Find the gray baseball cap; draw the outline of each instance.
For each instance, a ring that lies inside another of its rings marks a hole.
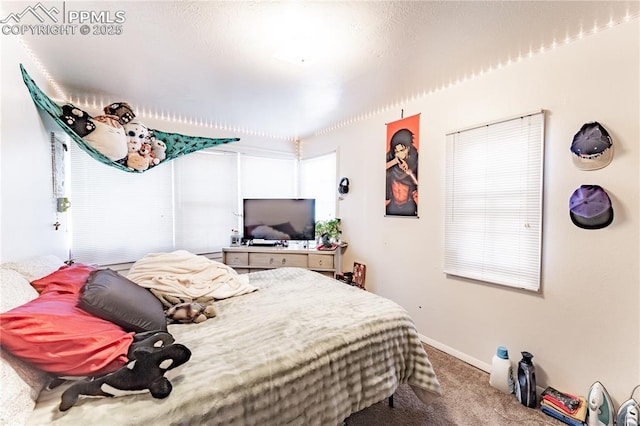
[[[577,226],[584,229],[600,229],[605,227],[612,223],[614,215],[610,198],[604,189],[597,185],[582,185],[574,191],[570,198],[569,206],[570,208],[570,217],[573,223]]]
[[[595,170],[600,169],[608,165],[613,160],[613,146],[611,137],[605,128],[597,122],[585,123],[580,130],[575,134],[571,146],[571,150],[574,163],[580,170]]]

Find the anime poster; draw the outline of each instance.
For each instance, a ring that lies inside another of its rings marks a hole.
[[[386,152],[386,183],[385,216],[391,216],[418,217],[418,164],[419,142],[419,131],[420,113],[391,123],[387,123]]]

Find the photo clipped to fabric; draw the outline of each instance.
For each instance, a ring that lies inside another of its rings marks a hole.
[[[387,123],[386,150],[386,183],[385,216],[418,217],[418,166],[420,113],[391,123]]]
[[[362,289],[365,289],[366,266],[366,265],[359,262],[354,262],[353,273],[353,285],[354,285]]]

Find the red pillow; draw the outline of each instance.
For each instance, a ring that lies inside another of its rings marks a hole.
[[[32,281],[32,285],[39,293],[43,294],[49,292],[53,292],[79,294],[83,287],[90,273],[97,268],[79,263],[75,263],[70,266],[65,265],[61,267],[56,271],[42,278]]]
[[[90,273],[94,268],[80,263],[64,267],[53,273],[32,283],[41,294],[38,298],[0,315],[0,333],[2,346],[14,355],[31,363],[42,370],[60,375],[79,376],[104,374],[115,371],[127,363],[127,351],[133,339],[133,333],[128,333],[115,324],[92,315],[77,307],[80,292]]]

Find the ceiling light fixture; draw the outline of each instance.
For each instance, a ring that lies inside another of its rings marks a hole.
[[[312,52],[313,50],[309,41],[304,39],[299,39],[297,40],[290,40],[283,46],[274,52],[272,56],[276,59],[297,65],[308,65],[314,62]]]

